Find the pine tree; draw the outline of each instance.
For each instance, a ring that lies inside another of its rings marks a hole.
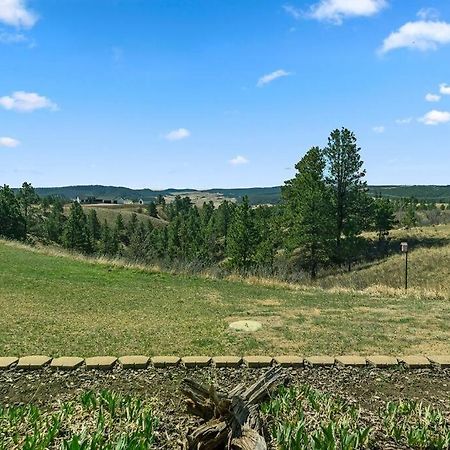
[[[26,236],[26,222],[21,210],[20,205],[12,189],[5,185],[0,188],[0,236],[12,239],[24,239]]]
[[[24,220],[25,218],[25,235],[27,235],[32,221],[31,207],[39,201],[39,198],[36,193],[31,183],[24,182],[18,193],[17,197],[22,209]]]
[[[78,202],[73,202],[70,208],[69,216],[65,224],[62,239],[63,244],[66,248],[75,250],[86,253],[92,253],[92,244],[90,239],[86,216],[81,206]]]
[[[238,269],[248,269],[251,265],[253,261],[256,248],[257,236],[255,226],[253,220],[253,214],[246,195],[240,204],[235,210],[227,238],[227,255],[230,259],[231,266]]]
[[[377,234],[379,242],[384,241],[389,234],[389,231],[393,228],[396,223],[396,220],[394,212],[394,206],[392,202],[388,199],[379,197],[375,199],[374,203],[373,214],[373,221],[374,219],[373,227]]]
[[[135,232],[137,228],[139,223],[138,219],[137,214],[133,212],[131,215],[130,219],[127,224],[126,229],[128,239],[131,239],[131,237]]]
[[[157,218],[158,216],[157,208],[155,203],[152,200],[148,205],[147,209],[148,211],[149,216],[152,217]]]
[[[416,226],[417,225],[417,221],[416,206],[414,203],[410,203],[407,207],[404,216],[402,220],[402,225],[406,227],[407,228],[411,228]]]
[[[96,210],[92,208],[89,211],[87,218],[88,227],[90,235],[92,241],[98,241],[101,237],[101,225],[97,215]]]
[[[123,217],[121,213],[119,213],[116,218],[114,228],[114,232],[118,238],[120,243],[124,244],[128,244],[128,239],[124,222]]]
[[[101,227],[101,237],[99,245],[99,249],[101,253],[107,256],[113,256],[117,255],[119,248],[119,242],[117,234],[115,230],[111,230],[106,220]]]
[[[287,245],[290,250],[300,250],[300,265],[309,272],[312,279],[316,278],[320,266],[329,260],[333,252],[332,242],[335,236],[335,226],[333,214],[331,189],[326,185],[324,178],[325,161],[321,150],[317,147],[312,147],[296,166],[297,172],[295,178],[287,181],[281,190],[285,202],[286,222],[288,230],[287,235]]]
[[[130,237],[130,243],[127,249],[127,253],[128,257],[134,260],[139,261],[143,261],[146,256],[146,250],[144,245],[147,231],[144,223],[139,222]]]
[[[61,201],[55,201],[45,224],[47,238],[57,243],[61,243],[64,226],[65,219],[63,205]]]
[[[339,262],[351,256],[348,247],[345,255],[341,243],[342,239],[348,238],[353,239],[359,235],[363,230],[368,228],[370,216],[367,215],[370,201],[367,192],[367,185],[364,180],[365,172],[362,167],[363,163],[354,133],[345,128],[334,130],[329,137],[327,146],[324,150],[327,174],[326,182],[332,191],[332,199],[335,221],[335,238],[337,257]]]

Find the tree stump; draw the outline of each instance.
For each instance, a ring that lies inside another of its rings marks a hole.
[[[187,449],[192,450],[214,450],[218,449],[237,450],[266,450],[267,446],[263,434],[262,424],[259,414],[259,405],[279,384],[284,383],[286,376],[280,367],[269,370],[256,382],[248,388],[240,383],[226,395],[217,392],[214,386],[206,387],[191,379],[186,379],[182,382],[181,391],[188,397],[186,401],[188,412],[204,419],[205,423],[200,426],[187,436]]]

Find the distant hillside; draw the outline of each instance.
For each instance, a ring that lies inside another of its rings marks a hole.
[[[203,191],[188,188],[184,189],[170,189],[162,190],[140,189],[132,189],[125,187],[94,185],[86,185],[82,186],[50,187],[44,187],[36,188],[37,193],[41,196],[58,196],[68,200],[76,198],[77,196],[94,197],[100,198],[105,197],[122,197],[126,199],[137,200],[141,198],[146,201],[156,199],[159,195],[168,196],[173,196],[179,194],[185,196],[189,192],[215,194],[222,194],[225,198],[232,199],[239,199],[247,195],[252,204],[275,204],[280,201],[281,191],[281,187],[246,188],[226,189],[216,188]]]
[[[429,185],[398,186],[391,185],[387,185],[385,186],[370,186],[369,191],[374,194],[380,194],[384,197],[397,198],[407,198],[414,197],[420,200],[434,200],[438,202],[441,200],[445,202],[450,202],[450,185],[445,186]]]
[[[220,194],[229,199],[239,199],[246,195],[248,196],[251,204],[276,204],[280,202],[281,196],[281,186],[269,187],[241,188],[226,189],[216,188],[203,191],[191,189],[170,189],[162,190],[140,189],[132,189],[125,187],[94,185],[79,186],[53,187],[36,188],[37,192],[40,196],[56,195],[69,200],[78,196],[109,197],[122,197],[127,199],[136,200],[141,198],[146,201],[156,199],[160,194],[164,196],[175,195],[178,193],[185,195],[189,192]],[[372,195],[380,195],[391,198],[414,197],[420,200],[432,200],[437,201],[450,202],[450,185],[446,186],[427,185],[403,186],[386,185],[384,186],[370,186],[369,190]]]

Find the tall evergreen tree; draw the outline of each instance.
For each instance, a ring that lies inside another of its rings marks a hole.
[[[85,253],[92,253],[92,248],[86,216],[81,206],[78,202],[73,202],[70,208],[69,215],[64,227],[62,242],[66,248],[76,250]]]
[[[253,214],[246,195],[240,205],[236,207],[229,230],[227,238],[227,255],[230,259],[231,266],[240,269],[248,269],[251,265],[253,261],[256,249],[257,235],[253,218]]]
[[[149,216],[152,217],[156,218],[158,215],[156,204],[152,201],[148,204],[148,206],[147,208]]]
[[[401,221],[402,225],[406,227],[407,228],[411,228],[416,226],[418,221],[416,211],[416,204],[414,203],[409,203],[411,204],[407,205],[406,210]]]
[[[334,250],[332,244],[335,234],[335,227],[332,202],[332,190],[326,185],[324,177],[325,161],[321,150],[317,147],[313,147],[306,154],[300,162],[296,164],[297,173],[293,179],[287,181],[282,189],[282,195],[285,202],[288,232],[287,233],[287,247],[292,250],[300,250],[300,265],[309,272],[312,279],[316,278],[320,265],[328,261]]]
[[[24,239],[26,236],[26,222],[21,210],[20,205],[12,189],[9,186],[5,185],[0,188],[0,236],[12,239]]]
[[[127,249],[127,254],[131,259],[139,261],[143,261],[146,256],[145,242],[147,230],[145,225],[142,221],[138,222],[133,232],[130,237],[130,243]]]
[[[47,238],[57,243],[61,243],[65,219],[63,206],[62,201],[58,200],[54,202],[49,215],[45,224]]]
[[[389,235],[389,231],[393,228],[396,223],[396,220],[394,212],[394,205],[390,200],[385,198],[380,197],[375,199],[374,204],[373,213],[374,211],[373,218],[374,221],[373,226],[377,234],[379,242],[383,241]]]
[[[99,245],[99,249],[101,253],[107,256],[116,256],[118,252],[119,248],[119,240],[116,231],[111,229],[108,224],[106,219],[101,227],[101,237]]]
[[[92,241],[98,241],[101,237],[101,225],[97,215],[96,209],[90,208],[87,217],[87,222],[90,235]]]
[[[123,244],[127,244],[128,243],[128,239],[125,225],[122,214],[120,213],[119,213],[116,218],[114,228],[114,232],[117,236],[119,240],[119,242]]]
[[[25,221],[25,234],[29,233],[30,224],[31,226],[32,218],[31,209],[32,205],[37,203],[39,199],[31,183],[24,182],[19,190],[17,197],[21,206],[23,214]]]
[[[337,129],[332,132],[328,140],[328,144],[324,151],[327,175],[326,182],[332,191],[332,201],[334,209],[335,225],[335,236],[337,259],[341,262],[346,257],[341,242],[343,238],[355,238],[365,229],[367,229],[370,216],[367,215],[369,202],[369,198],[367,194],[367,185],[364,180],[365,174],[359,148],[354,133],[343,127],[341,130]],[[347,248],[347,257],[349,257]]]

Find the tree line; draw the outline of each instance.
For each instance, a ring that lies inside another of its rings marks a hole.
[[[246,196],[238,203],[225,201],[216,208],[211,201],[199,208],[187,197],[176,196],[172,203],[166,203],[162,196],[147,206],[148,220],[141,220],[134,212],[127,221],[119,213],[114,223],[100,222],[95,209],[89,208],[86,213],[80,204],[74,201],[66,212],[61,199],[49,197],[39,198],[30,183],[24,183],[17,193],[6,185],[0,188],[0,236],[21,240],[34,238],[45,243],[54,243],[69,249],[89,254],[123,258],[144,263],[162,263],[170,265],[185,263],[202,268],[216,266],[243,272],[258,271],[275,275],[281,267],[291,273],[308,273],[313,280],[324,269],[344,266],[350,270],[354,263],[384,256],[387,250],[386,244],[389,232],[396,224],[395,211],[403,207],[405,221],[414,226],[417,205],[406,201],[401,204],[382,197],[373,198],[368,193],[361,154],[354,133],[343,127],[332,132],[324,148],[312,147],[296,165],[296,175],[282,186],[282,203],[275,206],[251,206]],[[375,231],[377,236],[375,242],[363,236],[366,231]],[[154,225],[150,217],[163,219]]]

